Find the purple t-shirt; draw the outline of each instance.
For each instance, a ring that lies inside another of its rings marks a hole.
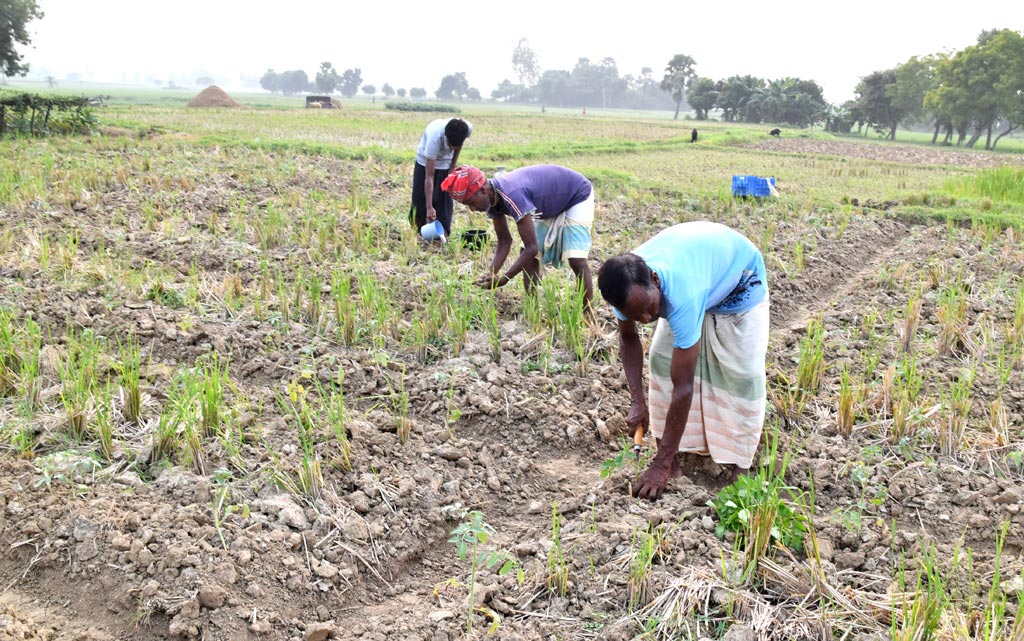
[[[534,165],[520,168],[492,179],[492,185],[497,196],[497,204],[488,209],[487,216],[492,219],[502,215],[510,216],[517,224],[524,216],[531,215],[540,219],[554,218],[574,206],[586,200],[592,194],[592,185],[588,179],[576,171],[557,165]]]

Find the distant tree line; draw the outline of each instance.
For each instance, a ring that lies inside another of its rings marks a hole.
[[[953,54],[937,54],[912,58],[895,68],[874,72],[862,78],[856,89],[856,98],[835,111],[826,126],[833,131],[850,132],[855,125],[858,132],[872,130],[889,139],[894,139],[897,128],[926,125],[933,130],[932,143],[948,145],[954,144],[972,147],[984,136],[986,149],[993,149],[1002,137],[1020,128],[1024,122],[1024,36],[1012,30],[991,30],[980,33],[977,43]]]
[[[518,83],[505,78],[491,94],[492,99],[509,102],[534,103],[556,107],[580,107],[658,109],[672,108],[673,99],[663,91],[651,68],[645,66],[638,75],[620,75],[615,59],[607,57],[596,63],[587,58],[579,58],[572,70],[540,70],[537,57],[525,39],[520,39],[513,52],[512,63]]]
[[[723,80],[714,80],[702,77],[695,78],[688,87],[687,99],[698,120],[707,120],[712,109],[720,110],[722,121],[756,123],[765,122],[789,124],[796,127],[808,127],[827,121],[830,108],[824,97],[822,88],[815,81],[796,78],[768,80],[752,76],[733,76]]]
[[[648,66],[637,76],[621,76],[612,57],[596,63],[580,57],[572,70],[541,70],[535,53],[524,38],[513,49],[512,64],[518,82],[504,79],[491,94],[491,99],[564,107],[645,108],[674,108],[677,119],[684,103],[694,110],[697,119],[708,119],[715,110],[724,122],[785,123],[802,128],[822,124],[830,131],[867,133],[873,131],[892,140],[898,127],[927,126],[933,130],[932,143],[973,147],[983,137],[986,150],[995,148],[1001,138],[1024,126],[1024,35],[1009,29],[983,31],[975,44],[959,52],[917,56],[891,69],[875,71],[863,77],[855,89],[856,98],[837,106],[825,102],[821,87],[812,80],[788,77],[774,80],[739,75],[720,80],[697,76],[695,59],[679,53],[667,63],[663,77],[658,81]],[[361,70],[355,67],[339,73],[330,62],[323,62],[312,82],[304,70],[267,71],[259,81],[264,90],[291,95],[308,92],[377,95],[377,86],[363,83]],[[16,47],[31,45],[26,23],[44,17],[35,0],[0,0],[0,78],[23,75],[29,71]],[[479,90],[469,85],[464,71],[445,75],[434,94],[441,99],[482,100]],[[396,89],[386,82],[379,90],[387,97],[422,99],[428,94],[424,88]],[[30,132],[37,125],[35,108],[28,106]],[[6,106],[22,117],[22,104]],[[198,78],[199,85],[212,85],[212,77]],[[56,86],[56,78],[48,78],[49,85]],[[43,114],[44,127],[50,122]]]

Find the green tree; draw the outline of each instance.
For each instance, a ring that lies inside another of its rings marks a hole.
[[[661,88],[670,94],[676,105],[674,119],[678,119],[681,106],[691,82],[697,77],[694,69],[696,62],[692,57],[682,54],[676,54],[669,62],[666,67],[665,74],[661,82]]]
[[[716,82],[709,78],[699,77],[694,80],[691,85],[687,97],[688,104],[696,111],[696,120],[706,120],[711,109],[715,108],[717,99],[719,93]]]
[[[720,82],[718,89],[719,93],[717,103],[718,108],[722,110],[722,118],[724,122],[745,121],[757,121],[747,117],[748,105],[753,95],[765,86],[765,80],[752,76],[733,76]]]
[[[513,68],[519,80],[519,84],[525,87],[532,87],[537,83],[540,75],[540,71],[536,55],[530,46],[526,38],[520,38],[513,52],[512,61]]]
[[[904,117],[906,112],[899,105],[894,102],[892,97],[895,91],[896,78],[895,71],[891,70],[876,71],[862,78],[855,90],[857,102],[866,119],[868,125],[890,140],[894,140],[897,127]]]
[[[947,128],[946,142],[951,138],[950,128],[957,132],[957,146],[962,145],[970,132],[966,147],[973,147],[984,134],[986,149],[992,149],[1001,137],[1019,128],[1024,119],[1024,47],[1024,38],[1018,33],[1011,30],[982,31],[977,43],[939,62],[937,66],[934,86],[925,96],[925,109],[944,120]],[[996,128],[1005,128],[1000,132],[996,133]]]
[[[279,89],[286,95],[291,95],[304,92],[310,90],[310,84],[307,73],[303,70],[290,70],[280,73]]]
[[[435,92],[436,97],[443,99],[449,99],[454,97],[461,98],[467,95],[469,87],[465,72],[457,72],[457,73],[444,76],[439,87]]]
[[[0,77],[9,76],[23,76],[29,71],[29,66],[21,62],[22,58],[17,49],[17,45],[27,46],[32,42],[27,29],[27,24],[34,19],[40,19],[45,15],[37,6],[36,0],[0,0]]]
[[[373,96],[376,92],[376,87],[371,84],[366,84],[361,87],[361,91],[365,94],[369,96]]]
[[[331,63],[326,61],[321,63],[320,68],[315,77],[315,85],[320,92],[328,95],[336,91],[341,81],[341,78]]]
[[[914,56],[894,69],[895,84],[888,89],[892,101],[904,114],[902,124],[906,126],[910,126],[921,122],[926,116],[927,112],[925,108],[924,97],[934,84],[935,80],[935,69],[939,58],[933,57],[920,57]]]
[[[407,93],[406,89],[402,88],[397,89],[397,94],[399,98],[403,98],[405,97]]]
[[[770,121],[789,124],[800,127],[808,127],[825,120],[829,104],[824,100],[822,88],[813,81],[796,78],[786,78],[769,82],[765,88],[770,100],[761,111],[762,119]]]
[[[932,113],[947,131],[943,144],[951,144],[954,129],[958,135],[956,146],[963,144],[971,120],[972,100],[966,79],[961,77],[966,75],[964,67],[949,57],[937,66],[935,87],[925,94],[925,108]]]
[[[542,103],[551,106],[563,107],[568,105],[569,89],[572,79],[570,72],[563,70],[546,70],[541,76],[535,88],[535,92]]]
[[[273,93],[281,90],[281,80],[280,75],[276,73],[273,69],[268,69],[266,73],[261,77],[259,82],[261,87],[265,90]]]
[[[514,84],[508,79],[504,79],[491,93],[491,98],[495,100],[500,100],[507,101],[521,94],[523,90],[522,85]]]
[[[825,113],[824,130],[835,133],[850,133],[857,118],[855,101],[850,100],[840,105],[828,105]]]
[[[348,69],[342,74],[339,87],[342,94],[348,97],[354,96],[358,91],[362,83],[361,71],[358,67],[353,69]]]
[[[570,98],[575,104],[605,108],[617,106],[621,98],[625,94],[627,87],[626,83],[619,75],[614,59],[607,57],[597,64],[591,63],[588,58],[580,58],[571,73],[571,82],[569,88]]]
[[[649,67],[643,67],[638,77],[626,76],[622,79],[627,87],[627,93],[623,98],[623,106],[646,109],[664,109],[672,106],[671,98],[660,89],[658,80],[653,77],[653,69]]]
[[[409,94],[411,98],[416,99],[422,99],[426,97],[427,93],[426,89],[418,87],[414,87],[409,90]]]
[[[389,98],[395,94],[395,90],[389,83],[385,83],[381,88],[381,92],[385,97]]]
[[[1005,129],[997,134],[991,145],[992,150],[1001,138],[1024,125],[1024,37],[1020,33],[1009,30],[1002,30],[993,36],[985,45],[992,48],[999,71],[994,87],[997,98],[997,107],[1001,123],[1005,125]]]

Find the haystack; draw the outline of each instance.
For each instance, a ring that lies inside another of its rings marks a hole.
[[[215,85],[211,85],[198,94],[186,104],[189,107],[237,107],[238,105],[227,93]]]

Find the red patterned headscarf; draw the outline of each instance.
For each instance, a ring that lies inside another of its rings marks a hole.
[[[461,165],[450,172],[441,184],[441,189],[449,193],[455,201],[464,203],[474,195],[484,184],[486,180],[484,173],[476,167],[465,165]]]

